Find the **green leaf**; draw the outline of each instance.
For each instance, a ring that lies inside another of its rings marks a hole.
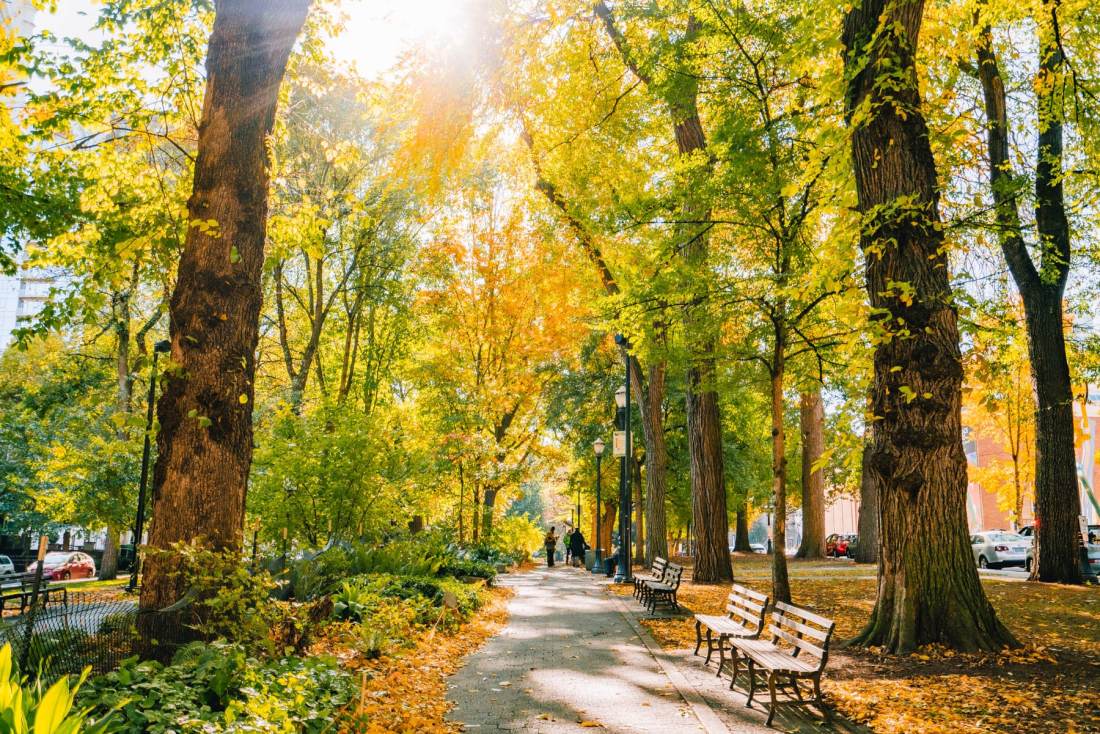
[[[48,690],[39,703],[34,720],[34,734],[56,734],[71,708],[72,700],[69,690],[67,677],[62,677]]]

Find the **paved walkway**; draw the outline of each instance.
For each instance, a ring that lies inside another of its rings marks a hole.
[[[468,660],[466,666],[451,679],[449,697],[456,705],[450,718],[464,724],[466,731],[572,732],[601,730],[611,732],[705,732],[709,734],[768,731],[751,720],[731,728],[711,707],[678,669],[673,657],[660,654],[632,615],[625,612],[628,603],[608,594],[595,577],[576,569],[556,567],[500,578],[517,592],[509,605],[510,619],[506,627]]]

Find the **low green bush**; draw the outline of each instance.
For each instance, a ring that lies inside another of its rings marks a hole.
[[[495,579],[497,573],[495,564],[469,557],[456,557],[445,564],[439,569],[439,574],[453,576],[457,578],[467,577],[484,579],[491,582]]]
[[[126,660],[118,671],[90,680],[77,693],[76,702],[95,715],[103,716],[113,711],[108,732],[123,734],[171,734],[193,731],[214,734],[271,731],[317,734],[331,729],[333,716],[350,701],[355,691],[351,676],[330,659],[321,657],[290,657],[269,661],[256,660],[243,646],[220,642],[194,643],[181,649],[168,667],[154,661]]]

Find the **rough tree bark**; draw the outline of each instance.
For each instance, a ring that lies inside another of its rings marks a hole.
[[[784,416],[784,375],[785,367],[784,352],[785,348],[783,329],[777,329],[771,377],[771,421],[773,476],[773,500],[774,506],[772,560],[772,597],[774,601],[791,602],[790,588],[786,558],[786,490],[787,468]]]
[[[738,505],[736,509],[735,532],[736,533],[734,550],[740,552],[753,552],[749,540],[749,529],[747,500],[742,500]]]
[[[645,534],[645,523],[644,518],[645,508],[642,487],[641,463],[632,452],[632,461],[633,465],[632,478],[635,515],[633,531],[635,533],[634,554],[633,562],[637,565],[644,565],[646,561]]]
[[[728,518],[721,435],[721,422],[716,383],[716,339],[701,303],[706,301],[706,293],[697,293],[683,314],[691,363],[687,372],[686,408],[691,485],[693,525],[696,538],[696,549],[693,581],[699,583],[731,582],[733,576],[728,545]],[[609,8],[603,0],[598,0],[594,9],[625,64],[639,80],[662,99],[671,118],[678,151],[685,159],[701,156],[709,162],[706,139],[698,109],[698,79],[687,67],[673,76],[675,83],[654,84],[650,74],[635,59]],[[683,241],[678,248],[690,273],[705,273],[708,262],[710,210],[705,201],[687,192],[681,204],[682,220],[693,223],[678,228]],[[692,14],[678,43],[691,45],[698,33],[697,21]],[[709,175],[712,167],[707,163],[701,175]]]
[[[965,513],[966,461],[962,446],[960,413],[962,370],[957,321],[949,280],[949,265],[938,209],[936,171],[923,116],[914,57],[923,11],[923,0],[862,0],[846,13],[842,35],[847,79],[846,104],[859,209],[863,218],[860,244],[866,256],[867,289],[871,305],[889,339],[879,339],[874,353],[873,428],[869,466],[879,490],[881,544],[877,602],[868,624],[852,643],[879,646],[891,652],[908,652],[923,644],[939,642],[960,650],[992,650],[1017,643],[996,616],[982,589],[970,550]]]
[[[1005,87],[998,65],[990,25],[981,25],[977,73],[983,89],[987,123],[987,151],[998,236],[1004,256],[1023,301],[1035,400],[1036,540],[1032,579],[1060,583],[1082,583],[1078,551],[1078,516],[1081,510],[1076,463],[1072,406],[1073,396],[1064,336],[1063,296],[1071,260],[1070,234],[1062,185],[1063,133],[1060,84],[1055,81],[1064,71],[1065,61],[1057,34],[1057,3],[1046,4],[1051,14],[1049,27],[1040,27],[1040,69],[1035,88],[1039,90],[1038,145],[1035,173],[1036,217],[1041,258],[1038,268],[1027,250],[1018,210],[1019,184],[1011,164]]]
[[[879,559],[879,535],[878,528],[879,518],[878,493],[869,464],[871,453],[871,444],[865,444],[862,453],[860,491],[860,502],[858,518],[858,541],[854,558],[857,563],[877,563]]]
[[[179,559],[169,551],[175,543],[200,539],[215,549],[240,549],[246,490],[252,455],[253,381],[260,309],[269,175],[266,145],[274,120],[279,90],[289,55],[308,10],[310,0],[218,0],[206,63],[207,78],[192,195],[188,202],[189,226],[170,305],[171,367],[166,371],[165,390],[159,402],[158,456],[154,473],[154,513],[141,597],[142,609],[162,608],[176,601],[184,591],[175,573]]]
[[[824,558],[825,517],[824,474],[820,469],[813,470],[813,465],[818,462],[824,451],[824,410],[820,385],[815,385],[813,389],[801,394],[800,413],[802,460],[801,478],[802,500],[802,540],[796,556],[800,558]]]

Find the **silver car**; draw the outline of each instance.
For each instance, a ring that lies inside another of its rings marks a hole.
[[[1009,565],[1026,567],[1032,540],[1018,534],[1002,531],[988,531],[971,534],[972,551],[975,561],[980,568],[999,568]]]

